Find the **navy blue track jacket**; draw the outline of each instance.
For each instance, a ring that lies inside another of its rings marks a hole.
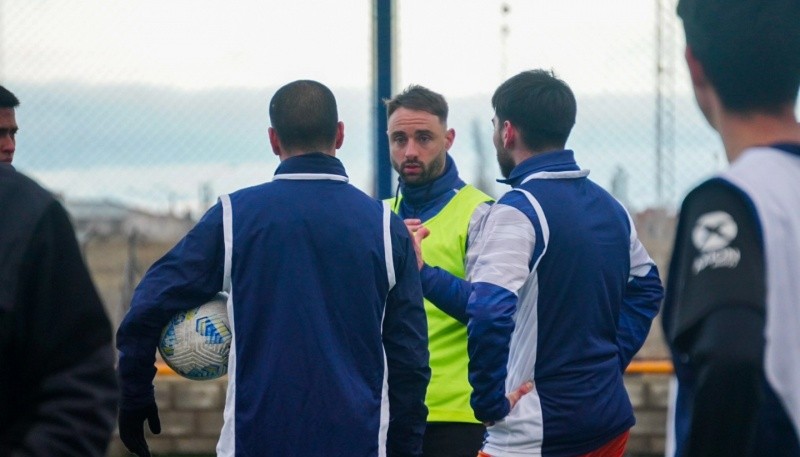
[[[474,390],[471,403],[479,420],[496,422],[488,428],[484,451],[498,457],[546,456],[565,457],[594,451],[634,425],[633,410],[622,380],[625,369],[645,340],[664,293],[656,266],[640,242],[628,213],[611,195],[587,178],[588,170],[580,170],[570,149],[533,156],[517,165],[506,182],[514,187],[494,204],[484,218],[476,240],[470,242],[467,252],[467,281],[460,280],[437,268],[425,267],[422,275],[428,298],[447,309],[463,308],[468,321],[470,383]],[[534,381],[533,391],[522,397],[512,411],[505,395],[528,381]]]
[[[225,420],[217,450],[219,456],[297,455],[418,456],[427,413],[424,397],[429,377],[426,323],[416,260],[407,230],[400,218],[387,212],[387,208],[348,183],[341,161],[319,152],[285,159],[278,168],[272,182],[238,191],[229,196],[230,212],[224,210],[227,198],[211,208],[188,235],[150,269],[136,290],[130,310],[117,333],[124,404],[134,406],[151,401],[154,353],[161,328],[175,312],[197,306],[224,288],[226,252],[230,252],[230,294],[228,309],[233,331]],[[232,239],[224,240],[224,218],[231,214]]]

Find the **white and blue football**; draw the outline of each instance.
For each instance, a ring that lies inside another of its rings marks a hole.
[[[227,296],[221,293],[212,300],[196,308],[177,313],[163,329],[159,342],[159,351],[166,364],[178,374],[191,380],[209,380],[221,377],[227,373],[230,347],[232,334],[226,308]]]

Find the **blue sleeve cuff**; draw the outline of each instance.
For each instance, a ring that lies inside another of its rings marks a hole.
[[[467,281],[457,277],[446,271],[438,267],[432,267],[426,264],[420,272],[423,290],[425,298],[447,314],[465,325],[468,321],[466,310],[468,298],[471,291],[471,284]]]

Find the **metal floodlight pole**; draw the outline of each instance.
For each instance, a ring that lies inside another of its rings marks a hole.
[[[674,30],[673,26],[675,5],[674,0],[656,0],[656,28],[655,32],[656,46],[656,106],[655,127],[656,159],[656,189],[657,205],[663,207],[672,197],[672,187],[674,183],[674,171],[673,167],[675,151],[675,115],[674,72]]]
[[[656,72],[656,108],[655,125],[656,167],[655,180],[657,205],[662,207],[664,200],[662,163],[663,165],[663,144],[662,140],[663,132],[662,114],[663,98],[662,83],[663,79],[662,50],[662,26],[662,4],[661,0],[656,0],[655,11],[656,16],[655,26],[656,50],[655,54]]]
[[[387,122],[383,100],[392,97],[394,49],[393,43],[394,33],[393,26],[394,0],[373,0],[373,106],[374,126],[373,133],[375,182],[374,180],[373,195],[378,198],[387,198],[391,196],[391,184],[392,170],[388,152]]]

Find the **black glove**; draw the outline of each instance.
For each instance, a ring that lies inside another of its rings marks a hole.
[[[154,401],[152,404],[141,408],[129,409],[121,407],[119,413],[119,427],[120,439],[129,451],[141,457],[151,457],[151,455],[144,436],[144,421],[147,420],[149,425],[150,431],[154,434],[160,434],[161,428],[157,405]]]

